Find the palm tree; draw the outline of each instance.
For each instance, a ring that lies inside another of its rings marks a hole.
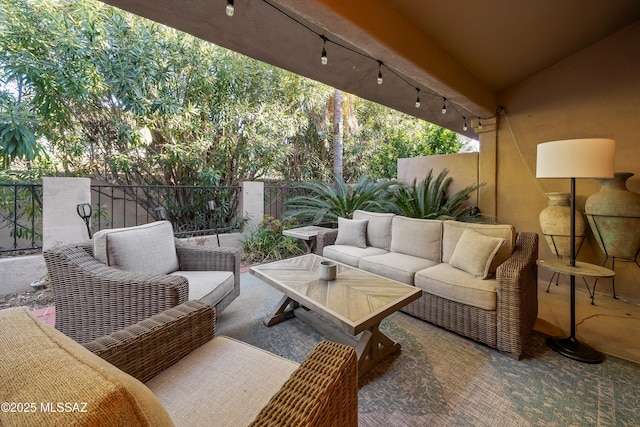
[[[343,97],[343,93],[340,89],[335,89],[333,102],[334,106],[333,115],[333,147],[334,151],[333,162],[333,173],[335,177],[343,179],[343,139],[344,135],[343,131],[344,127],[343,106],[342,107]]]
[[[433,170],[429,170],[425,179],[417,183],[415,179],[411,185],[400,187],[397,191],[394,198],[396,213],[407,217],[429,219],[452,219],[469,222],[488,222],[487,218],[479,215],[475,206],[462,207],[462,203],[467,200],[472,193],[485,184],[481,184],[468,186],[447,198],[447,190],[453,179],[447,176],[449,170],[443,169],[437,177],[433,178]]]
[[[337,223],[337,217],[351,218],[354,211],[359,209],[380,212],[390,212],[394,210],[393,199],[393,194],[398,185],[394,180],[376,181],[367,176],[363,176],[354,186],[347,186],[342,179],[337,176],[334,183],[314,182],[302,182],[295,187],[306,195],[295,196],[286,201],[284,205],[287,210],[283,217],[288,218],[294,217],[302,224]]]

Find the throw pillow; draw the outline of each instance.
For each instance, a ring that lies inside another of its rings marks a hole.
[[[502,238],[486,236],[471,229],[466,229],[462,234],[456,245],[450,260],[450,265],[465,271],[479,279],[486,279],[489,275],[488,271],[491,263],[496,253],[506,240]]]
[[[338,220],[338,232],[335,243],[337,245],[344,245],[353,246],[361,248],[366,248],[366,231],[368,220],[356,220],[339,217]]]

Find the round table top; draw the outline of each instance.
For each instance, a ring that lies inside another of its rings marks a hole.
[[[537,265],[555,272],[569,274],[575,276],[585,276],[601,278],[608,277],[612,277],[616,274],[614,271],[605,267],[588,263],[576,261],[574,266],[569,265],[569,259],[540,259],[536,261]]]

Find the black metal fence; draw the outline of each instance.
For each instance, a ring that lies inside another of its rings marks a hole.
[[[0,184],[0,252],[8,253],[27,250],[40,249],[42,244],[42,185],[31,183],[16,183],[14,184]]]
[[[177,237],[185,237],[239,231],[244,221],[238,212],[240,200],[240,186],[205,187],[201,186],[182,186],[92,185],[91,206],[92,206],[91,227],[93,232],[101,229],[134,226],[162,219],[171,220]],[[19,184],[0,184],[0,253],[4,254],[21,251],[42,249],[42,184],[21,183]],[[303,193],[292,184],[285,185],[264,185],[264,210],[267,215],[279,220],[286,211],[284,204],[287,199]]]
[[[240,194],[238,186],[205,187],[201,186],[147,186],[127,185],[123,186],[103,185],[92,185],[92,204],[93,208],[92,223],[94,230],[132,226],[162,219],[166,219],[172,222],[177,237],[184,237],[236,231],[241,228],[242,220],[237,214]]]

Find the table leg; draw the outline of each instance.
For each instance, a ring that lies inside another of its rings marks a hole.
[[[375,325],[363,332],[355,348],[358,356],[359,370],[359,377],[361,377],[374,366],[386,357],[401,350],[401,345],[395,342],[385,335],[379,329],[379,325]]]
[[[298,308],[299,304],[295,301],[285,295],[276,306],[272,312],[264,319],[264,324],[269,327],[287,320],[294,317],[294,309]]]

